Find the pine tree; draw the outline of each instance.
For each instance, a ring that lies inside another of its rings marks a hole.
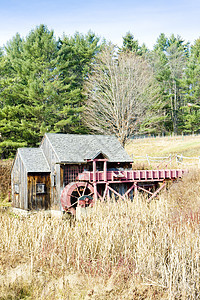
[[[189,133],[196,132],[200,133],[200,39],[197,39],[192,46],[185,73],[185,76],[183,81],[185,93],[184,97],[183,116],[183,123],[182,130]]]
[[[145,44],[143,42],[142,46],[139,46],[139,44],[138,40],[135,39],[133,34],[131,32],[127,32],[125,36],[123,38],[123,45],[120,49],[120,51],[125,52],[132,52],[138,55],[142,56],[147,55],[149,51]]]
[[[98,45],[99,39],[94,33],[90,32],[85,36],[79,33],[75,33],[73,37],[64,36],[60,43],[58,57],[58,65],[59,75],[61,79],[63,84],[63,88],[61,93],[64,100],[63,107],[60,112],[60,117],[58,121],[54,127],[57,132],[73,132],[82,133],[87,132],[81,121],[85,98],[83,89],[83,85],[84,81],[87,77],[91,70],[92,63],[94,63],[95,56],[100,50],[100,46]]]
[[[71,38],[65,37],[61,41],[56,41],[53,31],[49,31],[45,25],[40,25],[30,32],[27,37],[22,39],[18,33],[12,40],[8,42],[5,48],[5,54],[0,53],[0,130],[1,137],[0,142],[0,152],[2,157],[7,157],[14,154],[17,147],[30,146],[37,146],[45,132],[52,131],[68,133],[77,132],[75,133],[85,132],[85,128],[82,124],[81,120],[85,97],[83,91],[83,83],[91,69],[96,54],[100,49],[98,45],[99,40],[94,34],[90,32],[85,36],[77,33]]]
[[[7,155],[15,152],[17,147],[26,145],[31,146],[36,146],[40,140],[45,131],[52,130],[54,125],[59,108],[59,104],[60,100],[59,91],[61,83],[56,75],[56,71],[57,43],[54,37],[53,32],[48,30],[46,26],[41,25],[30,32],[26,39],[22,39],[18,33],[8,44],[5,49],[6,54],[1,62],[1,80],[0,78],[1,92],[0,97],[2,104],[2,108],[0,118],[0,125],[1,141],[0,146],[2,157],[6,157]]]
[[[161,103],[161,107],[163,111],[163,116],[164,124],[163,122],[164,127],[163,130],[173,132],[176,134],[178,133],[181,127],[182,121],[182,111],[181,107],[183,106],[183,85],[182,81],[184,76],[184,72],[188,55],[188,44],[183,41],[179,36],[175,37],[173,34],[169,39],[163,34],[161,34],[158,39],[154,49],[151,54],[151,59],[154,69],[156,79],[160,86]]]

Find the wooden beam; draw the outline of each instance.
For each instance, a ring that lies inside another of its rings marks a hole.
[[[151,202],[154,197],[155,199],[155,197],[166,185],[166,183],[163,183],[163,184],[160,188],[156,190],[148,200],[148,204],[149,203]]]
[[[126,196],[130,193],[133,188],[135,188],[136,184],[135,181],[134,183],[126,192],[123,196]]]
[[[137,186],[137,188],[143,191],[152,195],[153,195],[153,193],[139,186]]]
[[[97,196],[101,199],[99,200],[103,201],[103,197],[100,195],[98,191],[97,192]]]
[[[124,200],[125,200],[124,196],[123,196],[116,191],[112,188],[109,186],[108,187],[109,191],[110,190],[118,196]]]
[[[107,191],[109,183],[106,183],[105,189],[104,192],[102,201],[104,201]]]

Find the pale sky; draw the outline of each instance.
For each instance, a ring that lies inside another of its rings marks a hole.
[[[97,1],[87,0],[17,0],[0,0],[0,46],[2,46],[18,32],[23,38],[33,29],[41,24],[46,24],[49,30],[53,29],[56,37],[62,37],[63,33],[67,35],[73,35],[76,31],[85,34],[90,30],[96,33],[95,34],[120,46],[122,45],[122,38],[129,30],[138,41],[140,45],[144,42],[151,50],[161,32],[169,36],[173,33],[180,36],[186,41],[193,43],[195,39],[200,38],[200,0],[148,0],[101,0]]]

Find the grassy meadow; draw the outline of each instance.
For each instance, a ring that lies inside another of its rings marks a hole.
[[[151,138],[133,139],[127,143],[126,148],[127,152],[131,155],[132,154],[136,156],[142,156],[147,154],[153,156],[166,156],[170,154],[174,155],[177,154],[181,154],[185,156],[192,157],[196,157],[200,156],[200,135],[195,136],[189,135],[191,136],[171,136]]]
[[[132,201],[123,201],[97,202],[88,217],[80,221],[50,216],[45,212],[32,213],[26,216],[14,214],[11,210],[2,208],[0,212],[0,299],[143,299],[199,299],[200,295],[200,174],[198,169],[192,170],[179,182],[175,183],[149,204],[141,194]],[[166,138],[147,139],[131,141],[127,146],[127,152],[134,151],[134,155],[144,155],[141,153],[152,155],[165,155],[175,152],[179,144],[181,150],[177,152],[186,155],[198,156],[198,144],[200,137],[180,137],[173,141]]]
[[[142,169],[150,168],[150,169],[159,167],[160,168],[188,168],[198,167],[200,160],[191,158],[196,158],[200,157],[200,135],[196,136],[176,136],[160,137],[152,138],[134,139],[129,141],[126,146],[126,150],[130,156],[134,158],[134,164],[133,168]],[[171,155],[171,163],[169,163],[169,159],[164,160],[156,161],[150,159],[150,163],[148,163],[147,159],[139,160],[133,157],[141,156],[145,157],[147,155],[154,158],[159,157],[167,157]],[[182,156],[188,158],[183,160],[181,164],[176,162],[176,155],[184,155]]]

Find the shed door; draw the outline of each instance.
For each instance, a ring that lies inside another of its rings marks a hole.
[[[50,174],[29,174],[28,177],[28,209],[49,209],[50,207]]]

